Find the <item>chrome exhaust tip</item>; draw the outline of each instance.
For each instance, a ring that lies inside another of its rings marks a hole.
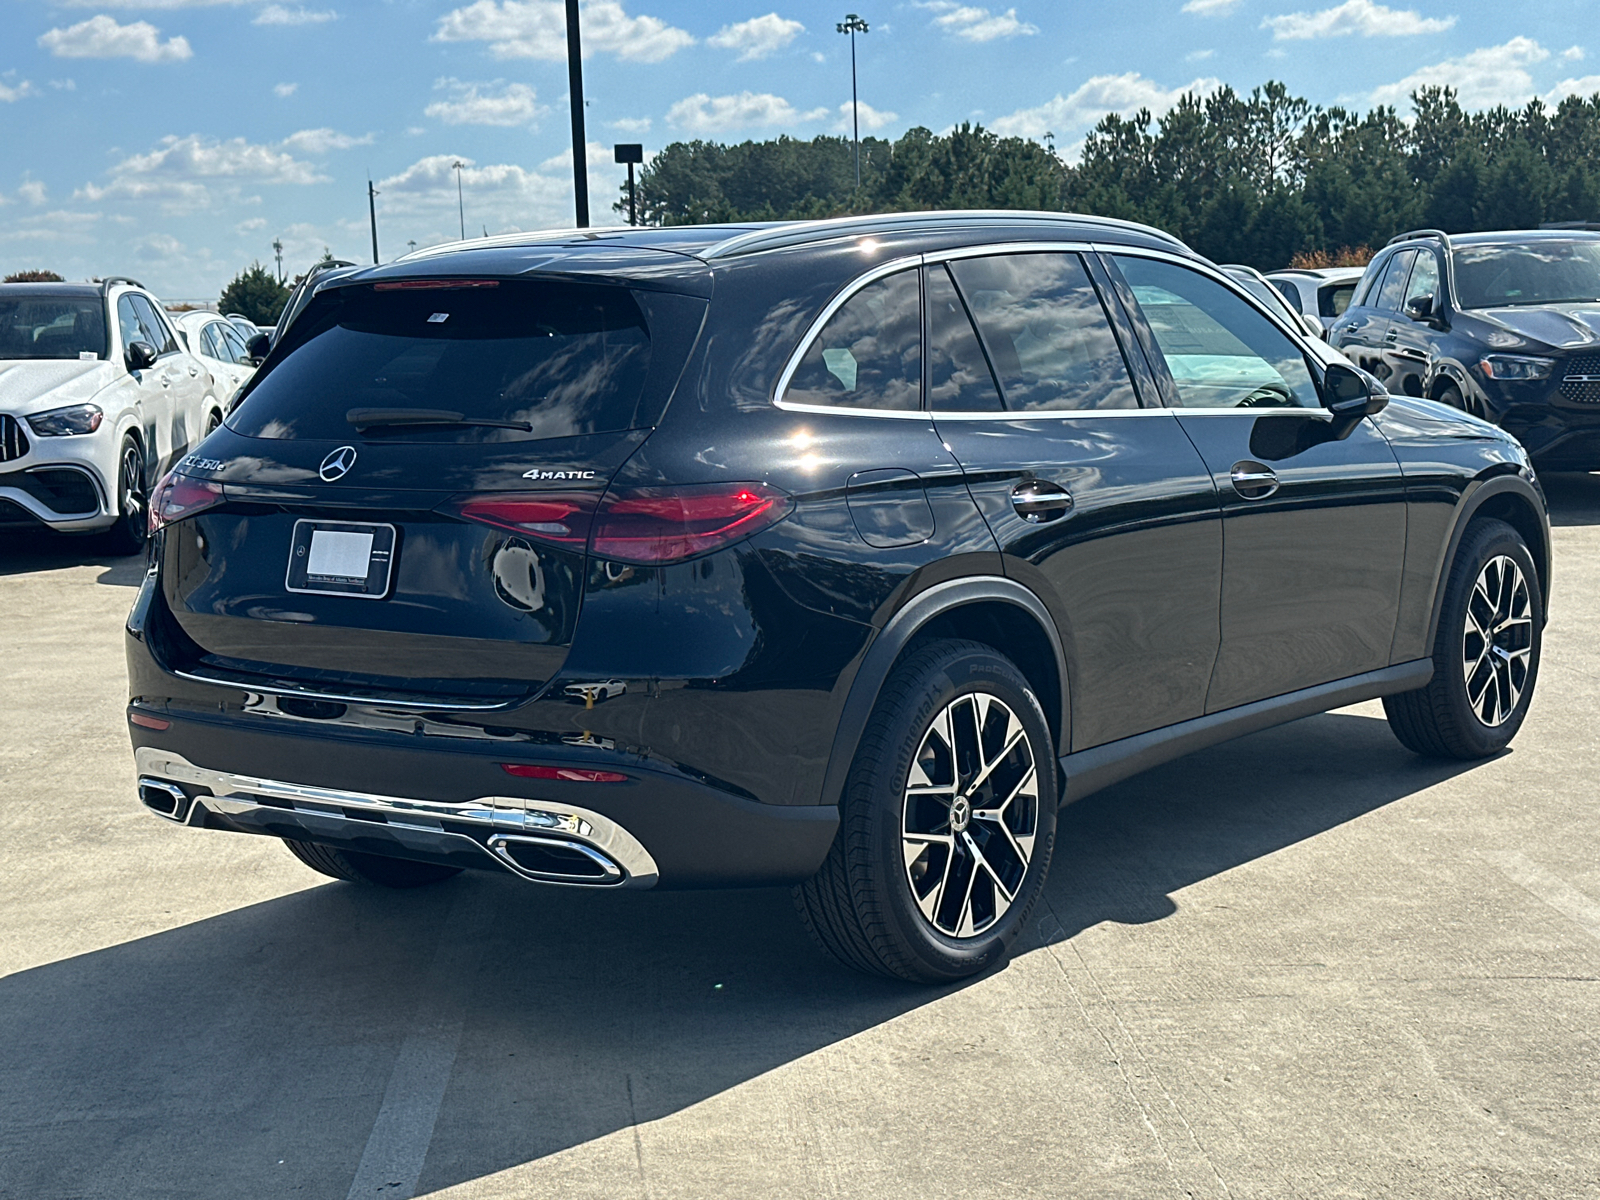
[[[149,778],[141,778],[138,783],[139,798],[146,808],[156,815],[181,824],[187,824],[193,806],[193,800],[177,785],[165,781]]]
[[[627,877],[625,871],[608,855],[589,844],[561,837],[495,834],[488,839],[487,845],[491,853],[518,876],[536,881],[579,885],[604,886],[619,884]]]

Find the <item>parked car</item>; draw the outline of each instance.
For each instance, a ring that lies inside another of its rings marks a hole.
[[[240,389],[254,373],[255,365],[236,322],[206,311],[194,311],[180,315],[175,322],[186,335],[190,351],[201,359],[214,381],[212,392],[219,406],[208,414],[203,434],[207,435],[218,425]]]
[[[303,277],[296,281],[274,328],[260,331],[246,343],[252,357],[258,363],[264,359],[312,297],[317,287],[328,280],[350,272],[357,265],[346,260],[329,259],[314,264]]]
[[[232,314],[224,314],[225,318],[233,324],[237,330],[246,341],[265,330],[243,315],[236,313]]]
[[[49,528],[65,532],[109,532],[118,551],[133,554],[144,547],[149,484],[200,439],[209,421],[220,420],[221,405],[211,374],[180,342],[160,302],[137,282],[119,277],[96,283],[21,283],[0,285],[0,528]]]
[[[1241,264],[1223,264],[1220,269],[1237,282],[1266,308],[1294,327],[1300,328],[1315,337],[1322,337],[1323,330],[1320,324],[1291,307],[1284,295],[1277,291],[1262,273],[1254,268]]]
[[[1370,264],[1348,310],[1330,332],[1330,340],[1396,391],[1437,399],[1506,429],[1522,442],[1540,468],[1589,471],[1600,467],[1600,233],[1577,230],[1506,232],[1448,235],[1435,229],[1399,234]]]
[[[601,888],[793,884],[806,924],[845,963],[909,980],[953,980],[995,964],[1026,922],[1050,866],[1058,806],[1189,750],[1319,711],[1381,696],[1398,739],[1420,753],[1472,759],[1498,752],[1520,728],[1537,678],[1551,562],[1546,507],[1524,451],[1510,436],[1431,402],[1391,396],[1321,341],[1286,327],[1176,238],[1121,221],[1040,213],[925,213],[810,222],[565,233],[439,251],[350,273],[319,288],[205,449],[160,484],[151,567],[128,621],[129,719],[143,805],[184,825],[281,837],[304,864],[335,878],[408,888],[478,867],[537,881]]]
[[[1363,267],[1338,267],[1317,269],[1296,269],[1267,273],[1266,278],[1285,298],[1293,308],[1318,322],[1324,334],[1347,307],[1356,286],[1363,274]]]

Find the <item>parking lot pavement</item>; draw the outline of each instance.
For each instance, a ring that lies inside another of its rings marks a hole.
[[[1549,480],[1557,524],[1554,605],[1536,703],[1511,753],[1476,766],[1427,762],[1401,749],[1371,703],[1197,753],[1066,810],[1049,890],[1023,945],[1003,968],[966,986],[926,991],[850,974],[810,947],[783,892],[591,894],[472,874],[432,890],[381,894],[314,876],[274,841],[178,829],[139,811],[124,725],[121,626],[139,564],[87,556],[83,542],[0,543],[0,1197],[75,1197],[710,1197],[1578,1197],[1600,1193],[1600,887],[1596,706],[1600,672],[1600,477]]]

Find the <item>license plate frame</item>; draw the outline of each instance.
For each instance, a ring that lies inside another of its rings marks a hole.
[[[293,530],[285,579],[286,590],[293,593],[343,596],[354,598],[382,600],[389,594],[398,539],[396,526],[384,523],[338,521],[302,518],[296,521]],[[309,569],[315,557],[326,557],[336,568],[342,567],[340,550],[348,551],[354,543],[334,544],[332,537],[319,549],[327,552],[323,555],[314,554],[313,547],[319,533],[369,537],[365,577],[326,570],[328,562],[322,563],[323,571],[315,574]]]

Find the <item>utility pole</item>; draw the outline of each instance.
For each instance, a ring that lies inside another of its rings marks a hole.
[[[571,113],[576,226],[585,229],[590,225],[586,160],[586,150],[579,14],[579,0],[566,0],[566,17],[569,72],[569,98]]]
[[[461,172],[466,164],[459,160],[452,162],[452,169],[456,171],[458,182],[458,213],[460,220],[460,234],[461,240],[465,241],[464,224],[464,202],[462,196]]]
[[[411,239],[407,241],[408,248],[408,252],[414,252],[417,244],[416,239]]]
[[[275,238],[272,244],[276,259],[278,281],[281,285],[284,281],[283,264],[283,246],[280,238]]]
[[[637,225],[634,168],[635,164],[642,163],[642,144],[617,144],[614,148],[614,161],[619,164],[626,164],[628,169],[629,226]]]
[[[372,248],[374,265],[378,265],[380,261],[379,255],[375,208],[375,196],[378,194],[369,175],[368,187],[369,199],[369,215],[371,228]]]
[[[851,45],[852,83],[852,111],[855,177],[855,186],[858,191],[860,186],[859,128],[855,37],[857,33],[865,34],[869,32],[868,23],[856,14],[850,13],[843,22],[836,24],[837,33],[850,35]],[[570,5],[576,0],[569,0]]]

